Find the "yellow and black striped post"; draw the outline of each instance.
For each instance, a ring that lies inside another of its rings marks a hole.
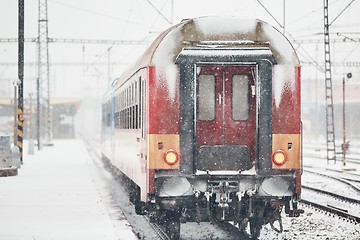
[[[19,148],[19,154],[21,165],[23,162],[23,127],[24,117],[23,110],[24,106],[23,91],[24,68],[24,0],[19,0],[18,3],[18,77],[19,81],[18,90],[18,123],[17,140],[18,140],[17,144]]]
[[[20,104],[17,105],[19,105],[18,110],[18,123],[17,140],[18,140],[17,143],[19,150],[19,152],[20,162],[23,163],[23,126],[24,120],[23,107],[23,105],[21,109]],[[20,103],[20,100],[19,101]]]

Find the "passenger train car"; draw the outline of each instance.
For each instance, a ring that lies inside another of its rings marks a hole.
[[[131,195],[137,214],[148,214],[152,220],[164,225],[173,239],[179,239],[181,221],[232,221],[241,230],[250,231],[252,238],[257,238],[263,225],[270,223],[271,227],[280,233],[283,229],[280,212],[284,209],[288,217],[298,217],[303,211],[296,206],[301,194],[302,156],[300,105],[300,64],[296,52],[288,40],[276,29],[263,21],[244,19],[236,17],[202,17],[183,21],[160,34],[134,66],[113,82],[103,101],[102,124],[102,155],[131,180],[135,190]]]

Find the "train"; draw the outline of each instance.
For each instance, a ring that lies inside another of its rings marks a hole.
[[[274,27],[262,20],[237,17],[212,17],[208,16],[184,20],[161,33],[147,49],[134,65],[113,81],[102,102],[102,129],[101,142],[102,156],[129,179],[132,186],[129,198],[135,204],[135,213],[148,215],[150,220],[162,225],[172,239],[179,239],[181,222],[228,222],[255,239],[259,237],[263,226],[269,223],[276,232],[283,232],[281,213],[284,209],[287,217],[299,217],[304,210],[297,208],[301,197],[302,155],[301,93],[301,66],[296,52],[288,39]]]

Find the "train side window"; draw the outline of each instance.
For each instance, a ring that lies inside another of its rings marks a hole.
[[[134,116],[134,127],[135,129],[139,129],[139,124],[138,107],[139,103],[138,99],[139,93],[138,85],[138,81],[135,81],[135,92],[134,101],[135,107],[134,105],[135,110],[133,111],[135,111]]]
[[[146,96],[145,80],[142,80],[141,83],[141,108],[140,113],[141,117],[141,125],[140,123],[142,130],[142,139],[145,139],[145,134],[146,130],[145,127],[146,127],[144,123],[145,123],[145,119],[146,115],[145,116],[146,106],[145,104]]]
[[[249,77],[246,75],[234,75],[232,79],[232,116],[233,120],[238,121],[246,121],[249,117]]]
[[[105,104],[102,104],[102,127],[104,130],[105,126],[105,121],[106,123],[105,117],[106,109],[105,108]]]
[[[125,90],[123,90],[123,96],[122,103],[123,101],[122,114],[122,129],[125,129],[126,119],[125,111],[126,107],[125,96]]]
[[[111,105],[109,101],[107,104],[106,122],[106,127],[110,127],[111,125]]]
[[[129,127],[129,110],[128,112],[129,104],[129,88],[126,88],[126,101],[125,116],[125,129],[128,129]]]
[[[139,129],[139,124],[138,117],[139,113],[138,108],[138,104],[136,104],[135,107],[135,129]]]
[[[215,119],[215,103],[216,99],[215,90],[215,76],[211,75],[199,75],[198,80],[197,105],[198,104],[197,108],[198,110],[197,115],[198,120],[206,121],[210,121]]]
[[[131,100],[130,115],[130,129],[134,129],[134,106],[133,108],[134,100],[134,85],[132,82],[131,87]]]
[[[123,127],[123,92],[121,92],[120,95],[120,129],[124,128]]]
[[[127,125],[127,129],[130,129],[131,123],[130,107],[131,105],[131,89],[129,85],[128,90],[128,99],[127,114],[127,119],[128,123]]]
[[[120,113],[119,112],[115,112],[114,117],[114,126],[117,130],[119,127]]]
[[[124,91],[124,104],[123,113],[124,121],[123,119],[124,125],[124,129],[126,129],[126,122],[127,124],[126,115],[127,102],[126,100],[127,96],[127,92],[125,88]]]
[[[138,98],[137,103],[138,101],[137,113],[138,129],[141,129],[141,101],[142,94],[141,81],[141,77],[139,77],[138,82]]]

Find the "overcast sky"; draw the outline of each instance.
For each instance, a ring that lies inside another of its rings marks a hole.
[[[299,46],[294,40],[315,39],[323,39],[323,1],[305,0],[301,1],[287,0],[285,6],[285,19],[284,15],[284,0],[260,0],[261,4],[255,0],[228,0],[222,1],[212,0],[99,0],[48,0],[49,38],[126,40],[147,41],[141,45],[101,45],[58,43],[49,43],[49,52],[51,65],[50,72],[52,96],[74,96],[83,94],[82,88],[96,89],[96,95],[102,90],[109,77],[113,79],[119,76],[126,66],[137,59],[140,54],[146,47],[160,32],[186,18],[210,15],[230,15],[259,18],[266,21],[282,31],[285,24],[286,34],[299,52],[300,59],[305,62],[313,60],[323,61],[323,44],[310,44]],[[360,0],[355,0],[352,4],[331,26],[332,37],[339,38],[335,33],[340,32],[348,37],[348,42],[343,44],[337,44],[333,46],[334,51],[333,58],[335,62],[348,61],[360,61],[360,44],[355,42],[349,43],[349,38],[359,41],[360,35]],[[10,0],[1,0],[0,7],[0,38],[17,38],[18,1]],[[37,24],[38,20],[38,0],[25,0],[25,38],[36,38],[38,34]],[[0,43],[0,63],[17,63],[17,43]],[[1,79],[14,79],[17,75],[17,67],[2,64],[0,68],[0,79],[1,88],[10,81]],[[352,0],[330,0],[330,22],[334,19]],[[25,43],[25,59],[27,63],[33,63],[37,61],[36,45],[32,43]],[[25,78],[29,79],[26,91],[31,93],[33,86],[30,82],[36,78],[37,72],[36,65],[25,67]],[[308,78],[314,74],[316,68],[303,64],[303,76]],[[105,64],[109,59],[108,50],[111,46],[110,61],[118,63],[110,68]],[[68,62],[75,63],[87,62],[86,67],[79,65],[69,67]],[[334,75],[341,74],[349,69],[334,69]],[[359,68],[353,69],[355,76],[359,74]]]

